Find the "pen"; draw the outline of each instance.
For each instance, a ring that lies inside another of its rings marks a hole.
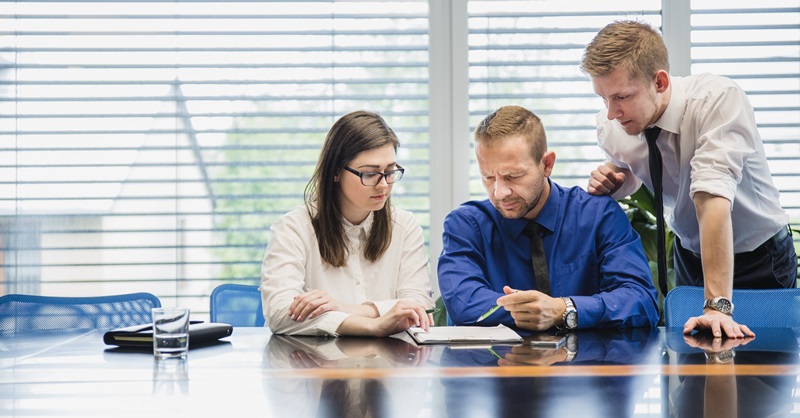
[[[503,357],[501,356],[494,350],[490,347],[488,347],[487,350],[493,355],[497,358],[499,359],[503,359]]]
[[[495,306],[484,313],[477,319],[476,323],[482,321],[491,315],[501,307],[500,305]],[[511,292],[513,293],[517,293],[519,291],[515,289]]]
[[[440,308],[436,307],[438,308],[429,309],[425,311],[426,313],[431,314],[436,313],[440,311]]]
[[[488,317],[500,308],[500,305],[497,305],[495,306],[484,313],[477,319],[476,323],[479,322],[480,322]]]

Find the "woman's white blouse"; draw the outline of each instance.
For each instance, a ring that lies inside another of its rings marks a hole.
[[[318,247],[318,242],[311,223],[311,219],[305,206],[301,206],[279,218],[271,227],[271,235],[261,267],[262,283],[260,287],[266,323],[274,333],[280,334],[337,336],[336,330],[351,313],[336,311],[327,312],[315,318],[299,322],[289,318],[288,309],[295,297],[313,289],[324,290],[340,303],[349,304],[373,303],[382,316],[389,311],[399,299],[411,299],[419,302],[427,308],[433,307],[432,295],[422,230],[414,215],[402,209],[393,208],[393,226],[390,246],[378,261],[370,262],[364,256],[364,249],[373,218],[372,214],[358,226],[344,221],[347,242],[350,248],[346,267],[335,268],[323,263]]]

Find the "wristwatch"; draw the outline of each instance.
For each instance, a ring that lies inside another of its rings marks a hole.
[[[705,355],[707,360],[712,363],[717,364],[727,364],[732,362],[735,356],[735,352],[732,350],[726,350],[719,352],[710,352],[712,353],[706,352]]]
[[[563,328],[570,330],[575,329],[578,325],[578,314],[572,299],[567,297],[562,297],[566,305],[566,309],[562,316],[562,320]]]
[[[567,351],[567,356],[564,362],[571,362],[575,357],[577,353],[578,349],[578,336],[574,333],[570,333],[566,335],[566,342],[565,347]]]
[[[723,297],[717,297],[710,299],[706,299],[704,304],[703,309],[709,308],[723,313],[728,315],[732,315],[734,308],[734,306],[730,299]]]

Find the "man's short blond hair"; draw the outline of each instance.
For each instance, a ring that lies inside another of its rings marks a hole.
[[[520,106],[504,106],[487,116],[477,127],[474,134],[475,142],[483,144],[490,147],[507,139],[518,136],[523,137],[530,147],[530,154],[536,162],[540,161],[547,149],[545,129],[540,119],[532,112]]]
[[[617,69],[622,68],[627,70],[632,78],[650,81],[660,69],[669,72],[669,60],[668,51],[661,35],[651,26],[644,22],[629,20],[621,20],[610,24],[601,29],[585,49],[580,67],[581,71],[592,77],[602,77]]]

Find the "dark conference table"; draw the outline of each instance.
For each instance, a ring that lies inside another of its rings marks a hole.
[[[237,416],[278,417],[637,417],[735,417],[800,416],[799,329],[758,330],[755,340],[722,342],[728,346],[714,346],[714,340],[701,335],[686,339],[678,332],[642,329],[618,331],[580,331],[569,339],[575,357],[566,363],[567,346],[554,350],[538,349],[526,344],[514,346],[416,346],[406,334],[384,339],[295,337],[271,335],[267,328],[235,328],[232,336],[215,345],[191,348],[187,360],[155,361],[151,352],[124,350],[103,345],[101,331],[0,336],[0,416],[119,417],[214,417]],[[705,352],[696,346],[723,352],[708,359]]]

